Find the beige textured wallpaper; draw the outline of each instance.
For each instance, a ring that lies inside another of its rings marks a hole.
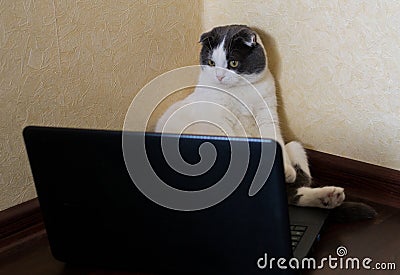
[[[298,139],[310,148],[400,170],[400,6],[397,1],[328,1],[306,0],[297,1],[263,0],[250,1],[240,0],[230,0],[214,1],[204,1],[203,29],[208,29],[215,25],[242,23],[258,28],[264,32],[263,38],[270,53],[271,68],[278,81],[280,92],[282,120],[287,139]]]
[[[151,79],[168,70],[185,65],[196,64],[198,55],[197,43],[201,27],[202,2],[198,1],[134,1],[130,0],[108,1],[72,1],[21,0],[17,1],[0,1],[0,210],[4,209],[32,198],[36,196],[22,138],[22,128],[27,125],[53,125],[75,127],[106,128],[120,129],[127,109],[135,94]]]
[[[0,1],[0,210],[4,209],[34,197],[35,193],[21,134],[23,127],[29,124],[118,129],[122,127],[125,113],[133,97],[149,80],[170,69],[197,63],[199,48],[197,42],[201,31],[216,25],[232,23],[244,23],[261,29],[270,54],[270,65],[278,81],[285,133],[288,139],[299,139],[311,148],[400,170],[400,7],[396,1],[290,1],[270,0],[246,1],[242,0],[198,1],[131,1],[20,0],[16,1]]]

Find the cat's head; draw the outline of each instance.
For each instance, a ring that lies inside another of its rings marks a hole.
[[[250,28],[244,25],[229,25],[212,28],[214,29],[201,35],[200,40],[202,47],[200,55],[200,62],[204,73],[209,81],[219,85],[234,86],[242,82],[240,75],[252,83],[256,82],[263,76],[264,72],[267,68],[267,60],[264,49],[255,32]]]

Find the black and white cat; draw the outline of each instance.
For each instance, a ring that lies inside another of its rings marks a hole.
[[[315,188],[311,188],[311,176],[305,151],[302,145],[297,142],[284,143],[279,125],[275,84],[274,78],[268,68],[267,54],[260,38],[255,31],[244,25],[229,25],[214,28],[210,31],[201,35],[200,41],[202,45],[200,56],[201,69],[198,84],[193,93],[183,100],[177,102],[168,108],[158,121],[155,130],[159,132],[182,133],[237,136],[246,136],[272,138],[278,141],[283,149],[285,174],[287,185],[289,203],[294,205],[327,208],[334,208],[342,204],[346,196],[342,187],[328,186]]]

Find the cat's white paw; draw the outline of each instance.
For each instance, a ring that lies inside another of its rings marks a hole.
[[[340,187],[330,186],[318,188],[303,187],[299,188],[297,194],[299,198],[297,205],[302,206],[316,207],[323,208],[331,209],[339,206],[344,202],[345,196],[344,189]]]
[[[321,208],[326,208],[331,209],[341,205],[345,198],[344,188],[332,186],[327,186],[325,187],[319,188],[319,199],[321,204]]]
[[[293,183],[295,181],[296,177],[296,171],[293,167],[292,165],[285,165],[285,181],[288,183]]]

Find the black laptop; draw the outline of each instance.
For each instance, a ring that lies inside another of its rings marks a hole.
[[[156,133],[147,133],[42,127],[28,126],[23,132],[32,172],[53,256],[60,261],[72,264],[122,268],[138,272],[162,274],[291,274],[297,272],[290,269],[287,262],[293,257],[301,259],[308,254],[329,212],[320,209],[288,207],[286,195],[281,148],[274,140],[181,135],[163,135]],[[242,155],[232,155],[232,148],[249,153],[248,160],[239,160],[247,163],[247,170],[237,184],[231,180],[235,188],[221,189],[206,198],[208,205],[190,204],[191,200],[183,197],[169,197],[159,200],[146,190],[149,186],[156,186],[154,175],[146,175],[146,168],[128,166],[127,156],[135,163],[147,161],[158,178],[172,190],[179,190],[186,194],[198,194],[203,190],[209,190],[223,178],[230,164]],[[207,156],[201,154],[205,143],[213,148],[215,155],[212,164],[206,172],[190,175],[175,170],[165,158],[165,146],[177,146],[182,160],[193,167]],[[260,158],[271,164],[261,185],[253,180],[259,171]],[[271,258],[284,258],[279,267],[276,262],[270,262]],[[146,159],[142,159],[141,150],[146,151]],[[255,186],[256,192],[250,195],[249,190]]]

